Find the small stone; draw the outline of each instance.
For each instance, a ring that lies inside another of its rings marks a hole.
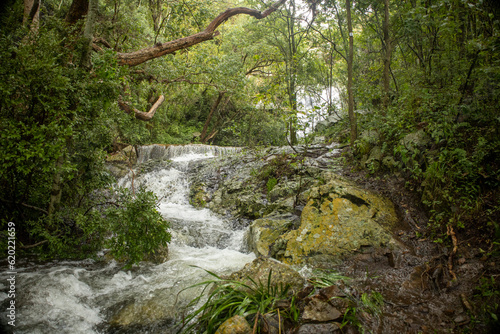
[[[248,334],[252,333],[252,329],[244,317],[239,315],[237,315],[228,319],[217,329],[216,334]]]
[[[454,318],[454,322],[458,324],[463,324],[467,323],[469,319],[464,315],[458,315],[458,316]]]
[[[297,333],[300,334],[324,334],[341,333],[340,329],[338,325],[334,323],[326,323],[322,324],[305,324],[300,327]]]
[[[302,320],[305,321],[323,322],[336,320],[342,316],[340,312],[326,301],[322,300],[317,296],[311,298],[304,308],[304,311],[302,315]]]
[[[450,309],[445,309],[447,310],[443,310],[443,313],[450,317],[454,315],[455,311],[456,310]]]

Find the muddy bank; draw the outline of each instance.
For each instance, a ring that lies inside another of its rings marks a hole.
[[[401,230],[396,231],[397,237],[408,247],[408,251],[388,253],[382,256],[369,252],[346,259],[341,265],[336,267],[339,272],[354,279],[356,288],[360,291],[379,291],[384,297],[383,315],[376,319],[362,319],[363,325],[372,332],[377,333],[499,333],[500,329],[495,318],[499,313],[498,285],[495,278],[500,275],[500,263],[494,253],[487,251],[492,248],[486,241],[485,231],[473,229],[454,231],[455,245],[451,236],[442,242],[434,242],[438,237],[432,234],[426,212],[420,201],[418,194],[405,187],[406,180],[401,177],[390,175],[369,176],[366,171],[357,170],[351,166],[346,166],[338,173],[361,186],[383,195],[393,202],[402,225]]]

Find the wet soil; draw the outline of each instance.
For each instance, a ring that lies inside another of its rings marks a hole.
[[[396,235],[405,246],[402,251],[392,252],[382,252],[369,249],[345,260],[342,265],[336,268],[341,274],[353,278],[350,284],[359,295],[376,291],[381,293],[384,299],[381,316],[365,313],[358,314],[357,317],[365,329],[373,333],[500,333],[500,328],[494,317],[500,318],[498,306],[500,302],[498,284],[500,273],[500,258],[486,251],[491,248],[485,230],[473,229],[456,232],[457,251],[453,252],[452,237],[445,238],[442,243],[435,242],[428,225],[429,221],[425,208],[421,205],[418,194],[405,187],[405,178],[389,175],[369,176],[366,171],[356,169],[348,165],[340,172],[343,176],[370,190],[377,192],[391,199],[394,203],[402,224]]]

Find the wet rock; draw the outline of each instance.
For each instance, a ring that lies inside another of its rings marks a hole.
[[[151,262],[155,264],[160,264],[165,262],[168,260],[168,256],[169,252],[168,245],[164,245],[159,247],[155,252],[150,254],[146,256],[145,261]]]
[[[302,317],[303,322],[324,322],[336,320],[342,316],[342,313],[334,307],[326,300],[319,296],[314,296],[308,299],[307,298]]]
[[[326,334],[341,333],[340,327],[335,323],[324,323],[322,324],[305,324],[300,327],[297,333],[298,334]]]
[[[244,317],[239,315],[235,315],[224,322],[217,330],[214,334],[248,334],[252,333],[252,329]]]
[[[130,169],[127,165],[123,164],[107,163],[106,165],[106,169],[117,179],[119,179],[127,175],[127,174],[130,170]]]
[[[280,236],[292,229],[296,221],[296,217],[290,214],[276,216],[257,219],[251,224],[249,232],[249,246],[257,255],[270,256],[270,252],[274,253],[273,255],[279,252],[281,248],[287,244],[281,245],[275,242]],[[274,244],[275,248],[271,250],[271,249]]]
[[[124,177],[130,170],[130,166],[134,165],[137,161],[137,156],[135,148],[132,146],[128,146],[123,149],[107,156],[106,161],[106,167],[110,173],[118,179]]]
[[[248,285],[252,285],[250,278],[254,281],[265,286],[268,284],[269,273],[271,272],[271,284],[275,286],[280,286],[291,285],[290,293],[295,293],[302,290],[305,282],[298,272],[289,266],[273,259],[260,257],[248,264],[241,270],[230,275],[229,279],[241,281]]]
[[[111,154],[107,157],[106,161],[112,163],[118,163],[130,165],[134,165],[137,161],[137,156],[136,151],[134,147],[130,145],[126,147],[120,151],[113,154]]]
[[[284,318],[281,316],[276,315],[278,314],[265,314],[267,315],[263,315],[264,320],[262,324],[261,333],[264,334],[281,334],[283,330],[283,328],[285,328],[284,322]]]

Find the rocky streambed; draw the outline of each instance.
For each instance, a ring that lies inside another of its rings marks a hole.
[[[237,224],[250,226],[247,236],[248,247],[259,257],[246,270],[246,275],[262,277],[262,267],[276,268],[278,263],[299,272],[305,280],[304,288],[293,291],[301,312],[300,323],[288,327],[284,324],[278,325],[278,315],[270,315],[276,325],[262,329],[268,333],[278,333],[278,327],[292,333],[326,333],[366,331],[376,333],[438,333],[487,332],[492,329],[478,322],[482,295],[477,289],[478,281],[487,272],[497,272],[497,265],[487,260],[478,248],[462,247],[460,254],[451,254],[451,250],[422,236],[428,222],[423,210],[419,209],[418,202],[402,185],[403,181],[392,178],[373,181],[358,173],[346,170],[339,149],[321,146],[289,148],[270,148],[258,151],[249,151],[217,160],[199,162],[193,169],[194,174],[190,192],[190,201],[195,206],[208,208],[221,215],[237,217]],[[330,284],[312,286],[318,276],[318,272],[340,277]],[[288,274],[274,279],[275,283],[296,276]],[[341,329],[343,321],[350,323]],[[235,330],[229,325],[228,333]],[[452,279],[451,272],[458,278]]]

